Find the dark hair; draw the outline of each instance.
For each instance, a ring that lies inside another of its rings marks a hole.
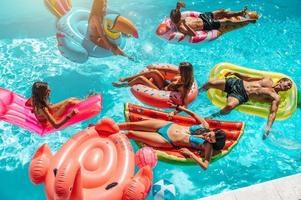
[[[212,131],[215,133],[216,142],[214,143],[212,143],[213,149],[217,151],[221,150],[224,147],[226,139],[226,135],[224,131],[220,129],[216,129]],[[204,133],[210,132],[210,130],[205,128],[200,128],[191,133],[191,135],[202,135]]]
[[[172,9],[170,13],[170,18],[172,22],[176,24],[180,22],[181,18],[181,12],[180,11],[176,9]]]
[[[225,145],[226,138],[226,134],[223,130],[219,129],[216,129],[214,130],[215,134],[216,142],[211,145],[213,145],[213,149],[217,151],[222,150]]]
[[[199,128],[194,131],[189,134],[193,135],[202,135],[203,133],[210,132],[210,130],[206,128]]]
[[[190,90],[194,81],[194,77],[193,68],[192,64],[188,62],[182,62],[181,64],[180,62],[179,69],[182,80],[184,77],[184,87],[186,90]]]
[[[35,82],[32,87],[32,99],[33,107],[40,108],[48,107],[48,98],[49,98],[47,94],[49,88],[47,83],[45,82]]]
[[[292,83],[292,80],[288,78],[284,77],[279,80],[277,81],[280,82],[284,82],[288,81]]]

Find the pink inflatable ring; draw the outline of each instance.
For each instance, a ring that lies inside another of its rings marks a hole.
[[[160,90],[151,88],[144,85],[138,84],[131,87],[131,91],[134,96],[139,100],[144,103],[155,107],[162,108],[170,108],[169,102],[173,102],[176,104],[181,105],[183,104],[181,95],[179,92],[169,91]],[[153,70],[157,70],[164,76],[165,80],[170,80],[176,75],[179,73],[178,68],[177,66],[169,64],[157,64],[151,66]],[[198,87],[196,82],[195,80],[190,91],[188,95],[188,102],[190,103],[197,97],[198,93]],[[143,71],[151,70],[147,68]]]

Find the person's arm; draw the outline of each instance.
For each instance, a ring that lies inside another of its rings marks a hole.
[[[197,156],[192,152],[188,149],[186,148],[182,148],[178,150],[185,156],[192,158],[199,166],[205,170],[207,170],[210,163],[210,158],[209,161],[207,158],[206,160],[206,155],[205,155],[205,159],[203,162],[202,158],[200,158]]]
[[[245,75],[235,72],[229,72],[225,74],[225,77],[231,76],[233,75],[241,79],[241,80],[248,81],[258,81],[264,79],[264,77],[252,77]]]
[[[207,128],[209,128],[209,124],[205,121],[205,119],[201,117],[196,113],[188,109],[183,106],[178,106],[177,108],[178,110],[183,111],[185,112],[191,116],[195,119],[197,123],[202,124],[204,127],[205,128],[209,129]]]
[[[25,106],[30,107],[32,107],[32,97],[31,97],[25,102]]]
[[[78,111],[74,109],[73,111],[68,114],[65,118],[58,122],[49,111],[46,107],[45,109],[44,107],[43,112],[48,122],[56,129],[57,129],[63,125],[77,113]]]
[[[274,121],[276,117],[276,115],[280,102],[280,98],[277,93],[272,93],[271,96],[273,98],[271,106],[269,115],[267,123],[263,137],[263,139],[266,139],[269,134],[271,128]]]
[[[177,1],[176,8],[176,9],[180,10],[183,6],[184,9],[186,6],[184,2],[180,1],[178,3]]]
[[[102,29],[103,22],[104,20],[104,16],[106,15],[107,5],[107,0],[93,0],[92,8],[91,9],[89,19],[89,26],[91,26],[96,29],[100,37],[104,36],[104,33]]]
[[[92,27],[92,31],[94,28],[97,32],[98,37],[97,41],[94,41],[97,45],[103,47],[103,46],[108,47],[109,47],[112,52],[116,55],[120,55],[130,58],[128,59],[132,59],[126,55],[118,46],[111,43],[106,37],[102,28],[104,19],[104,17],[106,14],[107,1],[105,0],[94,0],[93,5],[91,10],[91,14],[89,18],[89,26]],[[102,9],[102,12],[97,11],[97,13],[101,13],[101,15],[95,15],[95,14],[94,10],[100,8]]]

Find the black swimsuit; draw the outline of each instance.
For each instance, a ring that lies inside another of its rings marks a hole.
[[[215,30],[219,29],[221,25],[219,21],[214,20],[214,17],[212,12],[204,12],[206,13],[202,13],[198,16],[203,20],[204,25],[203,30],[209,31],[215,29]]]
[[[225,90],[226,94],[227,92],[227,97],[231,96],[237,99],[238,99],[240,104],[246,103],[248,100],[248,96],[246,92],[243,84],[243,80],[234,78],[228,78],[226,79]]]

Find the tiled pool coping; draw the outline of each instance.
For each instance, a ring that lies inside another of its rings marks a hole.
[[[230,191],[224,192],[220,194],[215,195],[199,199],[200,200],[301,200],[301,173],[289,176],[262,183]]]

